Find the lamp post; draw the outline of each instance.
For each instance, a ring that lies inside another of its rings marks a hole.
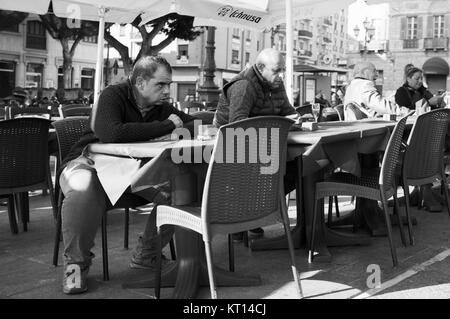
[[[366,16],[366,18],[363,22],[364,32],[365,30],[364,39],[364,53],[367,52],[367,44],[371,41],[373,37],[375,32],[375,28],[373,25],[373,19],[371,23]],[[360,27],[359,29],[358,25],[355,25],[355,28],[353,29],[355,37],[358,38],[359,33],[360,31]]]

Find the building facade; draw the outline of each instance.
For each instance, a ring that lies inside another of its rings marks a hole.
[[[50,36],[40,21],[38,15],[31,15],[19,25],[13,26],[9,30],[0,31],[0,98],[10,95],[15,87],[19,87],[35,91],[39,88],[48,89],[57,89],[63,87],[63,78],[62,69],[63,61],[61,44]],[[97,36],[83,38],[74,53],[70,84],[72,88],[78,88],[88,91],[92,91],[94,87],[95,67],[95,60],[97,49]]]
[[[404,82],[404,68],[409,62],[422,69],[424,73],[424,83],[432,93],[449,90],[450,86],[449,70],[450,56],[449,52],[450,0],[417,1],[406,1],[390,2],[387,19],[382,20],[387,31],[384,37],[376,34],[370,42],[364,47],[364,41],[351,41],[352,44],[349,49],[349,65],[353,64],[361,60],[367,60],[373,62],[379,72],[379,78],[377,83],[385,96],[392,96],[395,92]]]

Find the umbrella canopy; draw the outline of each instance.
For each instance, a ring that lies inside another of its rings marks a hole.
[[[103,35],[105,22],[130,23],[140,14],[143,23],[170,13],[176,13],[195,17],[194,25],[219,26],[231,26],[263,30],[281,23],[286,23],[286,88],[288,96],[292,103],[293,81],[293,17],[300,18],[308,18],[331,15],[356,0],[227,0],[225,4],[224,0],[53,0],[53,8],[55,15],[62,17],[77,18],[81,19],[99,21],[99,29],[97,63],[97,70],[102,70],[103,54]],[[20,1],[0,0],[0,9],[22,11],[40,14],[46,14],[50,0],[38,0]],[[94,100],[97,101],[101,84],[101,72],[96,72]]]

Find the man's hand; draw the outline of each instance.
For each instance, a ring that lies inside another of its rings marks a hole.
[[[442,102],[443,98],[443,96],[433,96],[433,97],[429,99],[429,104],[434,106],[435,105],[439,106]]]
[[[175,114],[171,114],[168,118],[169,120],[173,122],[176,128],[179,128],[183,126],[183,121]]]

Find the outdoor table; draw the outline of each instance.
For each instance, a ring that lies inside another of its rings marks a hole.
[[[129,186],[133,192],[145,197],[145,189],[152,186],[153,181],[157,181],[166,160],[170,160],[172,150],[177,149],[203,151],[208,147],[212,150],[215,141],[183,140],[179,141],[172,141],[120,144],[90,144],[89,150],[95,163],[99,178],[113,204],[120,192]],[[194,298],[199,286],[207,286],[209,282],[207,272],[206,260],[204,254],[203,241],[201,235],[193,231],[179,227],[175,227],[175,239],[177,251],[176,263],[163,271],[161,281],[161,287],[174,287],[172,297],[176,299]],[[260,284],[262,279],[257,275],[241,275],[221,269],[216,267],[215,271],[216,285],[221,286],[251,286]],[[206,174],[207,164],[198,163],[187,164],[196,174],[198,179],[202,179]],[[153,278],[149,280],[122,284],[126,288],[139,288],[154,287]],[[132,162],[152,158],[140,167]],[[172,204],[188,204],[187,196],[182,196],[183,203],[176,203],[172,198]],[[178,185],[174,187],[189,188],[193,185]],[[190,189],[181,189],[180,193],[189,193]],[[199,185],[197,192],[203,190],[203,185]],[[113,176],[108,182],[108,174]],[[119,171],[122,166],[123,172]]]
[[[395,122],[376,119],[369,119],[349,122],[327,122],[319,123],[319,129],[315,131],[302,131],[290,132],[288,139],[288,159],[297,159],[298,173],[296,180],[297,223],[292,232],[294,243],[297,248],[300,246],[304,237],[311,238],[311,231],[310,226],[313,213],[315,190],[315,184],[322,179],[322,169],[330,163],[336,167],[358,176],[361,170],[358,153],[368,154],[385,149]],[[321,224],[316,235],[316,249],[318,254],[314,260],[327,262],[331,260],[331,255],[327,247],[332,246],[365,245],[370,244],[370,238],[363,236],[333,230],[325,226],[325,221],[321,218]],[[265,238],[252,241],[251,250],[282,249],[287,249],[285,235],[274,238]],[[362,212],[364,218],[374,218],[372,212]],[[408,125],[413,124],[413,119],[408,121]],[[319,205],[319,209],[323,210],[323,205]]]

